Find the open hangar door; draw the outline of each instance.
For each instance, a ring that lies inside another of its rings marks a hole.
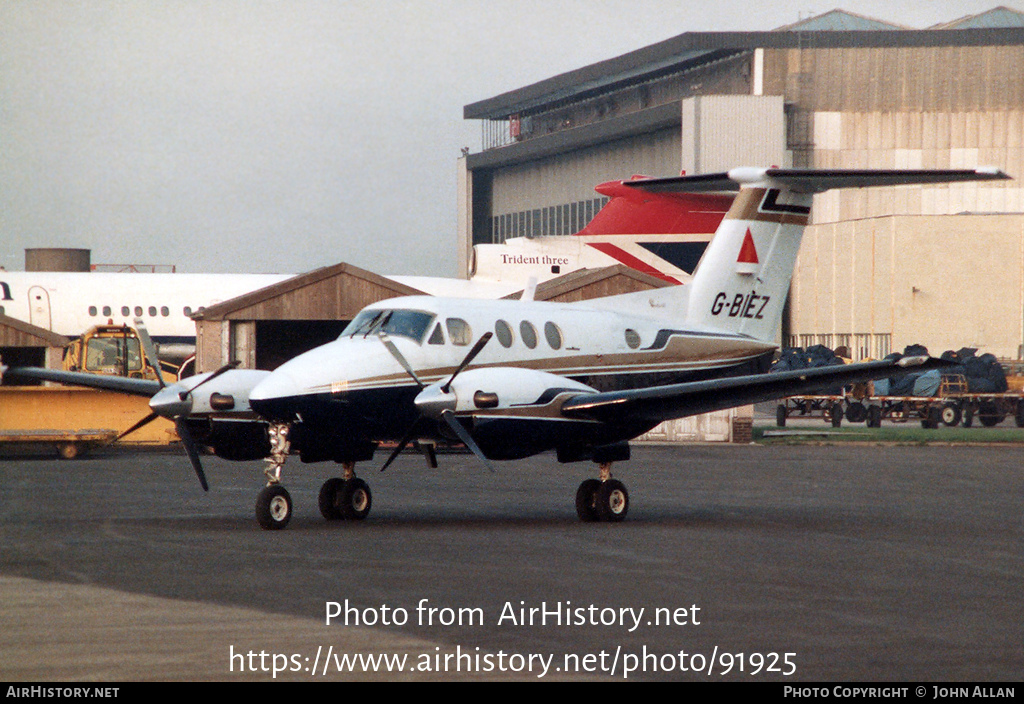
[[[278,320],[256,321],[255,327],[256,337],[255,363],[256,369],[271,370],[275,369],[285,362],[307,351],[336,339],[348,324],[350,320],[308,320],[300,321]]]

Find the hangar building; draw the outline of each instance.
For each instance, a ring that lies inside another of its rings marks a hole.
[[[708,173],[740,165],[779,165],[820,168],[967,168],[995,165],[1015,177],[1015,181],[829,192],[817,197],[802,248],[780,337],[783,345],[847,347],[855,359],[878,357],[918,342],[936,354],[970,345],[1005,358],[1024,358],[1024,72],[1024,13],[1000,8],[923,30],[903,27],[836,10],[771,32],[691,33],[465,106],[464,117],[482,124],[482,150],[460,159],[460,251],[468,273],[472,244],[577,232],[603,203],[592,189],[596,184],[640,173],[655,176]]]

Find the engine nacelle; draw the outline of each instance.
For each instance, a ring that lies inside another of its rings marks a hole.
[[[544,406],[549,404],[561,394],[568,392],[574,394],[597,392],[594,388],[567,378],[537,370],[507,367],[493,368],[479,368],[463,372],[456,376],[447,391],[443,389],[445,382],[435,383],[424,388],[416,398],[415,403],[424,415],[438,419],[444,409],[459,413],[492,411],[496,409],[505,409]]]

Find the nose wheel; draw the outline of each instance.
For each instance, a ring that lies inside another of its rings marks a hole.
[[[256,517],[259,524],[264,530],[279,530],[284,528],[290,520],[292,513],[292,499],[286,489],[278,483],[266,487],[259,493],[256,504]]]

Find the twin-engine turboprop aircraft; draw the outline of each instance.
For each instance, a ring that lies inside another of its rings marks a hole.
[[[668,420],[875,378],[945,366],[943,361],[921,357],[767,374],[800,241],[814,194],[835,188],[1007,179],[995,169],[928,171],[851,171],[738,168],[726,173],[624,182],[625,186],[649,193],[706,193],[740,189],[688,284],[576,303],[497,300],[409,297],[381,301],[361,311],[337,340],[299,356],[271,372],[224,369],[161,389],[151,387],[153,413],[174,419],[203,487],[207,486],[194,445],[199,442],[234,460],[268,456],[267,483],[256,502],[257,521],[266,529],[285,528],[292,515],[292,499],[279,480],[288,454],[298,454],[303,462],[336,461],[344,471],[323,484],[318,501],[327,519],[363,519],[373,502],[369,485],[355,475],[355,463],[371,460],[380,442],[398,442],[382,470],[411,442],[459,439],[484,462],[522,458],[554,449],[560,462],[591,460],[599,465],[598,476],[581,483],[575,498],[581,520],[620,521],[630,504],[625,484],[611,476],[612,463],[629,459],[629,440]],[[73,381],[65,371],[11,370],[24,376]]]
[[[623,182],[645,192],[717,192],[741,187],[688,285],[574,303],[472,300],[422,297],[392,299],[364,308],[338,339],[287,362],[257,384],[248,397],[253,411],[269,422],[272,451],[268,482],[257,503],[257,518],[264,528],[282,528],[291,517],[292,501],[279,479],[288,452],[298,451],[303,461],[333,460],[344,465],[343,477],[327,480],[320,493],[320,507],[325,518],[364,518],[371,508],[371,489],[353,473],[356,462],[371,460],[379,442],[399,441],[385,468],[410,441],[434,438],[460,439],[483,461],[517,459],[553,449],[561,462],[590,459],[600,466],[599,475],[580,484],[575,503],[581,520],[622,520],[630,505],[625,485],[611,477],[611,463],[629,458],[628,441],[663,421],[857,381],[940,366],[941,361],[916,358],[774,374],[764,373],[777,346],[774,341],[813,195],[833,188],[929,183],[1008,178],[1000,170],[934,171],[822,171],[740,168],[719,174]]]

